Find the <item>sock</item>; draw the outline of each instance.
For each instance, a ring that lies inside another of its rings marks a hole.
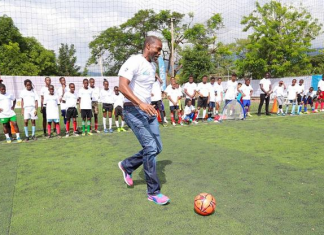
[[[180,114],[178,118],[179,119],[179,123],[183,122],[182,121],[182,118]]]
[[[46,134],[46,128],[43,129],[44,134]]]
[[[95,124],[95,130],[98,130],[98,121],[96,121]]]
[[[123,128],[125,123],[123,120],[121,123],[121,127]]]
[[[174,114],[171,112],[170,111],[171,122],[175,122],[174,118]]]
[[[109,129],[112,129],[112,118],[109,118]]]
[[[291,112],[292,114],[296,112],[295,111],[296,105],[294,103],[292,106],[292,111]]]
[[[216,111],[215,107],[214,109],[213,107],[213,112],[212,112],[215,116]]]
[[[287,104],[286,109],[286,113],[288,113],[289,106]]]
[[[5,133],[6,139],[7,139],[11,138],[10,137],[8,132],[6,135]]]
[[[164,118],[164,122],[168,121],[167,120],[165,116]]]
[[[324,102],[321,102],[321,111],[324,107]]]
[[[60,124],[58,123],[55,124],[57,136],[58,135],[60,134]]]
[[[28,127],[25,126],[24,128],[25,134],[26,137],[30,137],[28,135]]]
[[[302,109],[302,106],[300,104],[298,107],[298,113],[300,113]]]
[[[35,136],[36,126],[32,126],[32,136]]]
[[[314,108],[314,107],[311,107],[312,111],[316,110]]]
[[[198,115],[198,113],[195,113],[195,114],[192,120],[195,121]]]
[[[203,110],[203,119],[205,119],[206,114],[206,110]]]
[[[49,123],[48,125],[47,123],[47,129],[49,137],[51,134],[51,123]]]
[[[73,127],[75,133],[77,130],[77,122],[75,121],[73,121]]]
[[[17,139],[20,138],[20,133],[16,133],[16,137]]]
[[[119,128],[119,122],[117,121],[115,121],[116,127]]]
[[[82,121],[82,132],[85,133],[85,121]]]
[[[304,106],[304,112],[307,112],[307,106]]]
[[[66,124],[66,132],[69,132],[70,128],[70,121],[67,121]]]
[[[317,111],[319,103],[317,101],[315,104],[315,108]]]
[[[210,110],[208,113],[208,118],[211,118],[212,114],[212,112]]]
[[[89,134],[90,132],[91,122],[89,121],[87,121],[87,130]]]
[[[106,129],[106,119],[107,118],[103,117],[103,125],[105,131]]]
[[[281,107],[280,112],[283,113],[283,109]]]
[[[219,112],[217,109],[215,114],[218,115],[218,111]]]

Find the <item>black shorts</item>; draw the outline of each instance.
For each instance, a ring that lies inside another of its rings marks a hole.
[[[198,107],[206,108],[207,107],[208,97],[199,97],[198,100]]]
[[[297,94],[297,101],[298,105],[300,105],[302,101],[302,96],[299,94]]]
[[[158,111],[162,111],[163,110],[162,105],[162,101],[160,100],[158,101],[153,101],[152,100],[151,105],[154,105],[155,109],[160,110]]]
[[[115,106],[115,117],[122,116],[124,116],[122,114],[123,108],[121,106],[117,106],[116,108]]]
[[[42,111],[42,113],[43,119],[47,120],[46,110],[46,106],[43,106]]]
[[[71,107],[67,109],[66,114],[66,119],[69,120],[72,118],[76,118],[78,117],[78,113],[77,108],[73,107]]]
[[[93,117],[92,110],[90,109],[81,109],[81,117],[82,119],[87,118],[92,118]]]
[[[179,110],[179,106],[170,106],[170,111],[173,112],[175,110]]]
[[[112,112],[114,107],[114,105],[113,104],[103,103],[102,110],[102,112]]]
[[[185,101],[185,106],[186,106],[188,101],[191,100],[192,102],[192,106],[195,106],[196,102],[196,99],[192,99],[186,98]]]

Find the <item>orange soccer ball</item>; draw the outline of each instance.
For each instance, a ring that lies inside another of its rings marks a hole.
[[[201,193],[195,197],[194,202],[194,209],[196,212],[197,213],[204,216],[212,214],[215,210],[216,206],[216,201],[214,197],[211,194],[207,193]]]

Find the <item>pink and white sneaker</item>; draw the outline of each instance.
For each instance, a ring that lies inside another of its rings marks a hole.
[[[159,205],[164,205],[168,203],[169,203],[170,199],[166,196],[160,193],[161,194],[153,195],[149,195],[148,193],[148,199],[149,201],[153,201],[155,203]]]
[[[133,183],[132,176],[127,173],[123,168],[121,162],[122,164],[121,160],[118,164],[118,166],[123,173],[123,177],[125,182],[128,186],[133,186]]]

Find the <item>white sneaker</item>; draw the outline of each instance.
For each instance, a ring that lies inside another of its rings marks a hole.
[[[182,127],[184,125],[182,121],[180,124]]]
[[[165,118],[164,117],[164,122],[167,123],[168,123],[167,119]]]
[[[194,121],[191,123],[197,124],[199,123],[195,120],[196,121]]]
[[[96,133],[100,133],[100,131],[99,130],[95,130]]]
[[[176,126],[176,123],[174,122],[171,123],[173,124],[171,125]]]

